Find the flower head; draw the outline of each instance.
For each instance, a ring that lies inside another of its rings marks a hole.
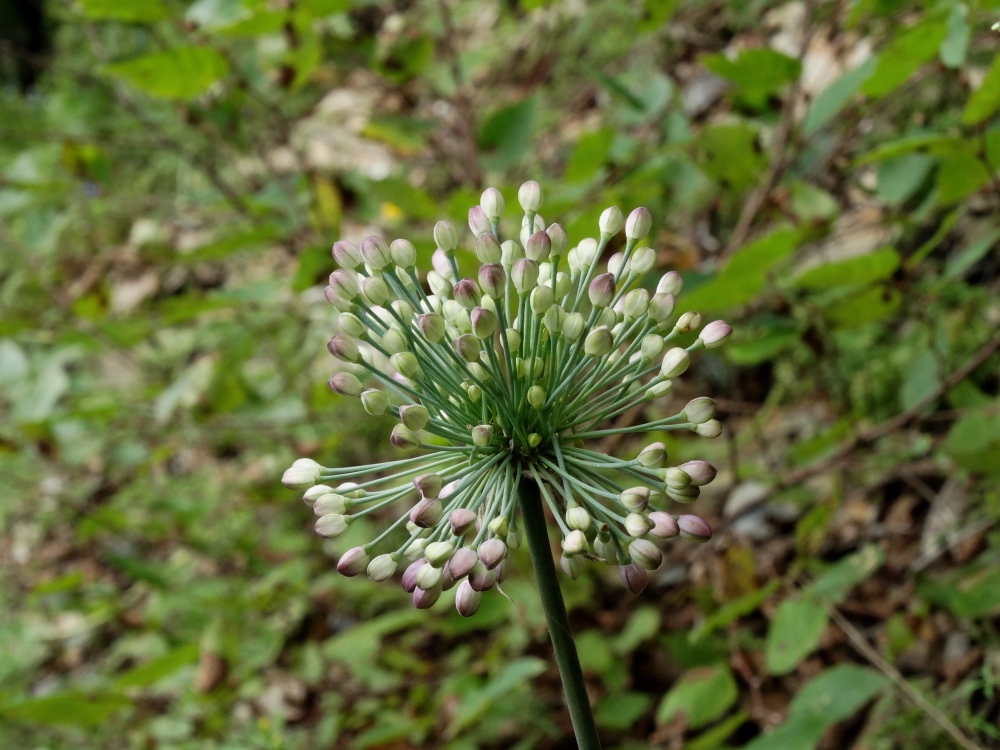
[[[402,585],[420,609],[432,606],[444,589],[459,585],[455,606],[463,616],[476,612],[482,596],[509,572],[508,551],[520,545],[518,502],[520,482],[535,482],[561,533],[561,568],[573,578],[581,574],[586,558],[618,566],[622,583],[638,594],[663,558],[656,541],[677,537],[707,542],[712,529],[698,516],[670,514],[667,502],[690,503],[716,475],[710,463],[695,460],[668,469],[665,445],[652,442],[629,461],[587,449],[586,440],[624,433],[681,430],[712,438],[721,432],[712,399],[696,398],[672,416],[632,427],[602,429],[602,424],[670,393],[672,380],[688,370],[692,353],[723,344],[731,329],[721,320],[709,324],[695,337],[702,318],[695,312],[673,315],[682,279],[669,271],[650,293],[643,282],[655,262],[655,251],[637,244],[649,233],[652,219],[645,207],[633,210],[626,221],[617,206],[602,212],[597,239],[582,239],[571,249],[563,227],[540,220],[541,187],[530,181],[518,193],[524,211],[520,243],[497,235],[505,204],[500,192],[490,187],[468,214],[479,271],[462,278],[455,253],[461,239],[450,222],[438,222],[433,233],[437,246],[424,286],[415,267],[415,251],[408,241],[367,237],[358,248],[341,240],[332,249],[340,268],[332,274],[326,296],[342,313],[328,349],[340,364],[328,385],[341,396],[358,397],[369,415],[389,414],[399,420],[389,440],[394,448],[413,455],[364,467],[326,468],[309,459],[298,459],[282,478],[288,488],[302,490],[318,516],[316,531],[329,538],[343,533],[357,517],[405,505],[397,519],[375,539],[342,555],[339,572],[384,581],[402,569]],[[598,264],[607,245],[624,227],[626,243],[601,272]]]

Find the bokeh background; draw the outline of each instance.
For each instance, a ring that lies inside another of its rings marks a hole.
[[[284,467],[301,455],[335,466],[387,456],[390,423],[327,391],[335,312],[322,298],[334,238],[410,237],[428,268],[433,221],[450,217],[459,227],[487,184],[507,195],[507,237],[517,228],[515,189],[526,178],[543,183],[545,220],[564,223],[573,243],[595,234],[603,207],[650,208],[660,273],[677,268],[686,280],[680,307],[733,322],[732,345],[700,356],[671,401],[625,419],[672,413],[692,395],[715,396],[727,429],[717,441],[663,435],[674,461],[706,457],[721,471],[698,505],[717,531],[709,545],[676,544],[642,596],[624,593],[613,570],[593,566],[565,588],[599,725],[607,747],[778,750],[998,747],[1000,501],[1000,261],[1000,65],[997,0],[397,0],[3,0],[0,20],[0,748],[20,749],[570,748],[574,746],[524,549],[515,560],[518,574],[469,621],[455,615],[447,594],[431,612],[416,612],[398,586],[336,576],[336,556],[370,533],[361,522],[335,542],[314,536],[310,509],[277,482]],[[629,457],[639,443],[607,441],[601,449]]]

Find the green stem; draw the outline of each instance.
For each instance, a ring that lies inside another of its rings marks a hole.
[[[594,721],[574,640],[570,629],[554,563],[538,487],[534,481],[522,479],[520,486],[520,500],[525,536],[534,569],[566,700],[579,750],[600,750],[601,746]]]

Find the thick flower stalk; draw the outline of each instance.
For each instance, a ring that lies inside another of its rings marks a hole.
[[[712,438],[721,433],[712,399],[696,398],[675,414],[640,425],[617,428],[601,427],[625,412],[668,396],[674,380],[688,369],[693,352],[721,345],[732,330],[721,320],[703,326],[697,312],[673,313],[683,283],[676,272],[665,273],[652,291],[644,285],[655,264],[655,251],[639,242],[649,233],[651,218],[646,208],[637,208],[625,219],[615,206],[602,212],[598,238],[586,238],[570,249],[564,228],[541,220],[541,187],[529,181],[518,191],[523,214],[519,241],[497,236],[505,201],[497,189],[487,189],[468,215],[480,267],[473,276],[461,277],[456,256],[460,232],[446,220],[435,225],[433,267],[422,280],[415,267],[416,253],[410,241],[369,236],[357,247],[341,240],[332,247],[339,269],[331,275],[325,296],[341,313],[328,350],[343,365],[328,381],[334,392],[359,399],[369,414],[398,418],[389,442],[410,457],[364,466],[328,469],[309,459],[298,459],[282,478],[287,488],[302,489],[317,515],[316,532],[329,538],[343,533],[355,519],[405,504],[408,510],[374,539],[343,554],[336,568],[345,576],[367,573],[372,580],[385,581],[403,566],[402,583],[419,609],[432,606],[442,591],[458,584],[455,607],[466,617],[478,611],[481,596],[509,573],[508,551],[520,545],[518,502],[520,484],[535,483],[561,534],[561,569],[575,579],[588,559],[617,566],[624,586],[638,595],[662,560],[660,541],[678,536],[706,542],[712,531],[701,517],[671,511],[672,505],[692,503],[717,471],[703,460],[667,468],[663,443],[651,443],[628,461],[588,449],[586,441],[611,435],[681,430]],[[624,227],[625,245],[600,268],[605,247]]]

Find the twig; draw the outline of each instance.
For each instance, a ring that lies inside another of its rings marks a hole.
[[[888,663],[868,642],[852,623],[834,606],[824,601],[824,606],[829,616],[845,634],[859,653],[888,678],[918,707],[922,710],[935,722],[958,744],[966,750],[984,750],[971,740],[940,710],[910,684],[895,667]]]

